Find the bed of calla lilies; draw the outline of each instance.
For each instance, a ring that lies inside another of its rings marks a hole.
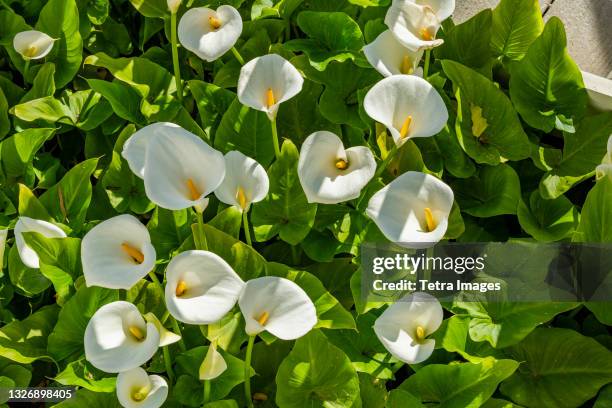
[[[441,302],[421,291],[391,305],[369,301],[362,292],[360,258],[361,243],[394,242],[410,248],[425,248],[444,240],[463,242],[612,242],[612,112],[591,112],[580,71],[567,53],[563,22],[553,17],[544,25],[537,0],[504,0],[461,24],[452,23],[455,0],[0,0],[0,341],[0,388],[77,386],[76,395],[57,407],[416,407],[612,407],[612,307],[606,303]]]

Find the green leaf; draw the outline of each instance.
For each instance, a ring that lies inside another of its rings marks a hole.
[[[0,43],[5,49],[14,65],[21,72],[23,72],[24,65],[24,61],[20,54],[16,52],[13,46],[13,39],[16,34],[23,31],[31,30],[31,27],[27,24],[22,16],[15,13],[11,10],[6,10],[2,9],[0,12]]]
[[[188,86],[194,99],[197,104],[199,114],[203,129],[208,136],[208,140],[214,140],[214,135],[218,127],[224,113],[227,112],[236,97],[234,93],[228,90],[221,88],[216,85],[197,80],[192,80],[188,82]]]
[[[488,166],[481,167],[476,175],[468,179],[458,179],[452,185],[457,200],[463,212],[476,217],[492,217],[497,215],[510,214],[516,214],[518,204],[520,197],[520,182],[518,176],[513,168],[505,164],[501,164],[494,167]]]
[[[24,175],[26,171],[30,168],[35,155],[42,146],[48,140],[55,134],[55,129],[41,128],[34,128],[32,129],[27,129],[22,132],[17,133],[3,141],[1,145],[1,161],[2,169],[7,176],[16,177]]]
[[[520,405],[544,407],[577,407],[595,396],[600,387],[612,381],[612,353],[594,340],[571,330],[555,328],[541,328],[536,330],[521,343],[508,349],[508,354],[515,359],[522,362],[521,369],[501,384],[501,392]]]
[[[65,400],[55,405],[54,408],[81,408],[85,407],[108,408],[122,408],[117,399],[115,392],[106,393],[96,392],[85,389],[79,389],[73,398]]]
[[[612,385],[608,385],[601,390],[597,399],[594,405],[593,404],[593,408],[604,408],[608,407],[612,405]]]
[[[437,59],[447,59],[452,60],[473,68],[478,68],[483,66],[488,63],[491,57],[490,45],[492,21],[492,13],[490,9],[485,9],[465,22],[455,26],[445,33],[444,42],[441,46],[434,49],[434,53]]]
[[[58,88],[62,88],[72,80],[81,66],[83,42],[79,30],[79,16],[77,7],[74,0],[49,0],[41,10],[39,19],[36,25],[36,29],[45,33],[55,39],[57,39],[50,54],[45,58],[54,62],[56,66],[55,77],[55,83]]]
[[[32,87],[23,97],[20,102],[23,103],[36,99],[55,95],[56,88],[54,79],[55,73],[55,64],[49,62],[42,65],[38,71],[32,85]]]
[[[66,124],[73,125],[77,119],[70,109],[60,101],[51,96],[35,99],[16,106],[11,109],[11,113],[15,115],[18,118],[27,122],[39,121],[51,123],[59,122]]]
[[[520,199],[517,213],[519,222],[524,230],[538,241],[545,242],[559,241],[572,233],[576,227],[579,221],[579,215],[577,210],[568,198],[564,196],[551,200],[547,200],[543,199],[538,191],[533,191],[530,196],[528,205]]]
[[[4,91],[0,87],[0,139],[4,138],[8,134],[10,130],[11,126],[8,115],[8,109],[9,107],[8,102],[4,94]]]
[[[8,269],[10,281],[15,288],[23,292],[24,295],[28,297],[32,297],[43,292],[50,286],[51,282],[42,274],[40,270],[27,267],[22,262],[15,244],[9,251],[8,260]]]
[[[156,250],[157,257],[163,259],[169,258],[172,252],[179,248],[182,243],[191,233],[191,229],[188,209],[173,211],[157,207],[154,212],[147,226],[150,233],[152,243]]]
[[[90,22],[95,25],[101,25],[105,22],[108,17],[110,5],[108,0],[89,0],[87,6],[87,11],[86,9],[87,16]]]
[[[264,112],[257,111],[243,105],[236,98],[231,104],[223,116],[215,135],[214,146],[223,152],[227,152],[233,150],[237,150],[248,156],[253,158],[265,167],[271,163],[274,157],[274,151],[271,126],[271,123]]]
[[[27,364],[40,359],[44,359],[53,360],[47,349],[47,339],[57,319],[59,308],[55,304],[43,307],[22,321],[15,321],[6,325],[0,329],[0,356],[4,357],[22,364]]]
[[[209,224],[219,230],[224,232],[237,239],[239,238],[240,231],[242,224],[242,211],[234,206],[230,206],[217,214],[214,218],[209,221]]]
[[[53,221],[47,210],[29,188],[23,184],[19,184],[19,205],[18,210],[19,214],[32,218],[47,221]]]
[[[566,47],[566,37],[563,24],[557,17],[553,17],[547,22],[542,34],[532,43],[521,62],[511,65],[510,90],[510,96],[517,110],[525,121],[532,127],[548,132],[554,129],[557,118],[562,115],[566,118],[573,118],[575,123],[583,116],[587,105],[587,96],[580,70],[568,54]]]
[[[296,245],[307,236],[314,223],[317,208],[316,204],[308,203],[298,178],[297,167],[299,156],[298,150],[290,140],[285,140],[283,144],[281,154],[278,160],[274,162],[268,171],[270,182],[269,192],[264,200],[253,205],[251,220],[254,227],[256,241],[266,241],[278,234],[282,240],[292,245]]]
[[[56,361],[61,361],[65,359],[75,360],[83,354],[84,350],[83,339],[86,326],[93,314],[102,306],[108,303],[118,300],[118,296],[117,291],[98,287],[86,287],[82,286],[66,303],[59,314],[58,321],[52,333],[48,337],[48,351]]]
[[[133,123],[144,124],[145,120],[140,110],[140,96],[136,91],[120,81],[116,80],[111,82],[95,79],[87,79],[87,82],[92,89],[102,95],[111,105],[116,115]]]
[[[97,369],[84,359],[80,359],[69,363],[64,370],[57,375],[54,380],[63,385],[70,385],[82,387],[89,390],[102,393],[111,392],[115,390],[116,377],[112,374],[105,373]]]
[[[357,403],[359,396],[359,379],[350,361],[343,351],[329,342],[320,330],[314,330],[296,341],[293,349],[280,365],[276,377],[277,390],[276,401],[278,406],[290,408],[298,408],[316,406],[350,407]]]
[[[308,57],[311,65],[319,71],[324,71],[331,61],[343,62],[349,59],[355,60],[357,54],[364,45],[362,33],[360,27],[350,16],[342,12],[326,12],[302,11],[298,16],[297,21],[300,28],[310,38],[291,40],[285,43],[285,47],[291,51],[303,51]]]
[[[518,60],[522,59],[531,44],[541,33],[544,27],[539,0],[502,0],[493,11],[493,26],[491,44],[493,51],[496,56],[501,56],[510,60]]]
[[[519,160],[529,157],[530,151],[530,144],[510,100],[506,96],[492,81],[473,70],[453,61],[443,60],[442,64],[444,71],[458,89],[456,95],[458,102],[458,108],[455,130],[460,143],[467,154],[479,163],[495,165],[506,159]]]
[[[436,402],[441,406],[454,407],[477,408],[487,401],[495,391],[499,383],[512,375],[519,366],[518,361],[508,360],[496,360],[490,357],[477,364],[471,363],[463,363],[447,365],[433,364],[425,366],[401,384],[399,389],[404,390],[421,399],[421,401],[429,403]]]
[[[597,242],[608,243],[612,242],[612,232],[609,226],[612,221],[612,202],[609,197],[612,197],[612,177],[608,175],[599,180],[593,188],[589,191],[582,209],[580,224],[578,228],[577,235],[573,240],[583,242]]]
[[[423,407],[418,397],[413,395],[408,392],[398,388],[392,390],[389,394],[385,407],[388,408],[403,408],[407,407],[414,408],[419,408]]]
[[[165,18],[169,16],[169,12],[166,0],[130,0],[130,2],[143,16],[148,17],[152,17]]]

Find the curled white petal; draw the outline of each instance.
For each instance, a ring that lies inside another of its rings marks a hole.
[[[218,321],[233,308],[244,285],[242,280],[224,260],[214,253],[206,251],[195,250],[184,252],[174,257],[168,265],[166,276],[165,298],[168,311],[179,321],[191,324],[210,324]]]
[[[178,10],[181,4],[181,1],[183,0],[167,0],[167,4],[168,8],[171,13],[176,13]]]
[[[409,74],[419,75],[418,66],[421,60],[423,54],[423,50],[413,51],[403,46],[394,36],[390,30],[386,30],[377,37],[374,41],[363,48],[364,53],[369,63],[380,73],[386,77],[394,75]]]
[[[153,357],[158,348],[160,340],[160,335],[154,324],[146,322],[134,304],[123,301],[117,301],[105,305],[98,309],[87,324],[84,337],[85,357],[93,366],[105,372],[116,373],[130,370],[143,364]]]
[[[230,151],[224,156],[225,162],[226,173],[222,183],[214,192],[216,197],[225,204],[232,205],[242,210],[248,210],[251,203],[263,200],[267,195],[269,188],[269,178],[264,168],[255,160],[237,151]]]
[[[227,368],[227,364],[224,359],[222,355],[218,352],[216,347],[216,343],[213,342],[209,347],[206,355],[200,367],[199,372],[199,380],[209,380],[214,379],[221,375]]]
[[[132,369],[118,374],[116,384],[116,395],[121,405],[126,408],[160,408],[165,401],[168,395],[168,386],[165,379],[157,375],[148,375],[146,371],[139,367]]]
[[[430,335],[438,329],[443,319],[443,311],[439,302],[435,297],[423,292],[415,292],[405,297],[387,308],[380,317],[375,320],[374,329],[377,336],[386,349],[396,358],[408,364],[416,364],[424,361],[432,354],[435,344],[434,339],[426,339],[426,336]]]
[[[34,30],[28,30],[16,34],[13,40],[13,48],[25,59],[39,59],[43,58],[50,53],[53,47],[55,40],[48,35],[42,32]]]
[[[299,338],[309,332],[317,322],[317,318],[315,306],[304,290],[294,282],[284,278],[269,276],[250,280],[246,284],[238,302],[246,323],[246,334],[255,335],[265,330],[277,337],[284,340],[291,340]]]
[[[213,192],[221,183],[225,175],[225,163],[222,153],[211,147],[196,135],[185,131],[180,136],[164,133],[155,136],[148,143],[146,149],[144,172],[144,179],[145,191],[149,199],[160,207],[172,210],[177,210],[197,206],[203,206],[207,195]]]
[[[596,167],[596,177],[598,180],[607,175],[612,176],[612,135],[610,135],[607,145],[607,150],[606,154],[603,158],[601,164]]]
[[[23,236],[23,232],[35,232],[40,234],[47,238],[63,238],[67,236],[64,231],[52,223],[23,216],[20,216],[14,228],[15,240],[19,255],[24,265],[30,268],[39,268],[40,262],[38,255],[32,248],[27,245]]]
[[[216,11],[206,7],[192,8],[183,15],[178,26],[178,36],[179,40],[184,47],[197,55],[202,59],[208,61],[214,61],[223,55],[233,47],[240,36],[242,32],[243,24],[240,14],[234,7],[227,5],[222,5]]]
[[[301,184],[309,202],[333,204],[350,200],[359,197],[361,191],[374,175],[376,170],[376,162],[369,148],[362,146],[353,147],[345,149],[341,140],[337,135],[327,131],[320,131],[312,134],[306,139],[302,145],[298,165],[298,173]]]
[[[450,17],[454,13],[455,7],[455,0],[411,0],[415,3],[422,6],[429,6],[433,11],[436,15],[439,21],[443,21]],[[398,1],[399,0],[394,0],[394,3]]]
[[[448,111],[441,96],[431,84],[422,78],[410,75],[395,75],[383,79],[373,86],[366,95],[364,101],[364,109],[371,118],[385,125],[390,132],[396,144],[400,146],[410,138],[434,136],[442,130],[448,121]]]
[[[302,90],[303,79],[298,70],[288,61],[276,54],[268,54],[250,61],[242,67],[239,78],[237,92],[239,100],[242,104],[266,113],[271,121],[275,118],[280,104],[298,94]]]
[[[92,228],[84,237],[81,244],[81,259],[86,286],[98,286],[113,289],[129,289],[152,270],[156,261],[156,252],[151,242],[149,233],[146,227],[132,215],[124,214],[106,220]]]
[[[396,38],[401,43],[407,48],[416,51],[422,49],[430,49],[438,46],[442,44],[443,40],[435,38],[440,26],[441,22],[431,6],[416,4],[413,0],[396,0],[389,8],[385,17],[385,23]]]
[[[443,238],[448,226],[448,218],[453,205],[454,195],[452,189],[442,181],[431,175],[410,171],[403,174],[373,195],[369,201],[366,213],[376,224],[384,235],[391,241],[410,248],[424,248],[432,246]],[[430,219],[428,224],[428,211]]]

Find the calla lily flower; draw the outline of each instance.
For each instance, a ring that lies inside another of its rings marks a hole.
[[[267,195],[269,188],[269,178],[264,168],[256,161],[238,151],[230,151],[224,156],[226,172],[224,180],[214,192],[215,196],[222,202],[226,204],[235,206],[242,211],[248,211],[251,203],[263,200]]]
[[[364,101],[364,109],[371,118],[385,125],[390,132],[398,148],[410,138],[434,136],[442,130],[448,121],[448,111],[441,96],[430,83],[420,77],[404,75],[395,75],[383,79],[373,86],[366,95]]]
[[[81,258],[86,286],[99,286],[112,289],[129,289],[154,268],[156,260],[156,253],[151,241],[149,233],[146,227],[132,215],[124,214],[109,219],[98,224],[85,235],[81,244]]]
[[[110,373],[116,373],[126,371],[138,367],[148,361],[156,352],[160,343],[160,334],[153,323],[147,323],[134,304],[123,301],[116,301],[105,305],[98,309],[87,324],[84,337],[85,357],[92,365],[101,370]]]
[[[169,11],[173,14],[177,12],[181,4],[182,0],[167,0],[167,4]]]
[[[434,48],[444,43],[443,39],[436,39],[436,35],[441,25],[441,21],[431,6],[418,4],[413,0],[396,0],[389,8],[385,17],[385,23],[399,42],[409,49],[414,51]]]
[[[49,54],[53,47],[55,40],[48,35],[42,32],[34,30],[28,30],[16,34],[13,40],[13,46],[16,52],[17,52],[26,60],[34,60],[43,58]]]
[[[212,342],[208,349],[207,353],[200,367],[199,372],[199,380],[211,380],[216,378],[222,374],[227,368],[227,364],[224,359],[222,355],[217,351],[217,347],[216,342]]]
[[[601,164],[596,167],[596,179],[600,179],[606,175],[610,175],[612,178],[612,135],[609,136],[607,147],[607,152],[603,159]]]
[[[303,83],[303,79],[298,70],[288,61],[276,54],[269,54],[253,59],[243,66],[240,73],[237,89],[238,99],[242,104],[266,113],[271,121],[275,120],[280,103],[289,100],[301,91]]]
[[[431,175],[410,171],[403,174],[373,195],[368,204],[366,212],[370,218],[374,221],[386,238],[408,248],[426,248],[432,246],[443,238],[448,226],[448,219],[453,203],[454,197],[452,189],[442,181]]]
[[[39,268],[40,262],[38,255],[32,248],[27,245],[23,236],[23,232],[34,232],[42,234],[45,238],[64,238],[67,236],[64,231],[52,223],[23,216],[20,216],[14,228],[15,240],[19,255],[24,265],[30,268]]]
[[[422,76],[422,69],[418,67],[423,54],[423,50],[412,51],[404,46],[398,41],[390,30],[386,30],[377,37],[374,41],[363,48],[364,53],[369,63],[381,74],[386,77],[401,74]]]
[[[250,336],[255,336],[263,331],[267,331],[277,337],[284,340],[292,340],[301,337],[310,331],[318,321],[314,304],[302,288],[295,283],[287,279],[273,276],[266,276],[248,281],[238,301],[239,306],[246,322],[246,333]]]
[[[116,384],[116,391],[117,397],[121,405],[126,408],[160,408],[166,399],[168,394],[168,386],[166,380],[160,376],[156,375],[148,375],[146,371],[140,367],[137,367],[118,374]]]
[[[445,20],[450,17],[454,13],[455,7],[455,0],[411,0],[412,2],[422,6],[428,6],[433,10],[440,22]],[[401,1],[402,0],[393,0],[394,3]]]
[[[180,20],[178,27],[178,35],[180,43],[188,50],[192,52],[205,61],[214,61],[223,55],[233,47],[240,36],[242,32],[243,24],[240,14],[234,7],[227,5],[222,5],[216,11],[205,7],[192,8],[185,13]]]
[[[152,323],[156,328],[160,334],[160,339],[159,346],[164,347],[177,342],[181,340],[181,336],[174,333],[166,329],[156,316],[150,312],[144,315],[145,320],[149,323]]]
[[[197,250],[183,252],[172,259],[167,267],[166,276],[165,298],[167,308],[171,315],[181,322],[200,325],[213,323],[218,321],[233,308],[244,286],[244,282],[222,258],[212,252]]]
[[[435,340],[426,338],[438,329],[443,319],[443,311],[439,302],[435,297],[423,292],[416,292],[410,294],[387,308],[376,320],[374,326],[374,331],[385,348],[396,358],[408,364],[417,364],[424,361],[432,354],[435,344]]]
[[[191,207],[202,208],[207,205],[206,196],[213,192],[221,183],[225,175],[225,163],[222,153],[212,148],[197,136],[176,125],[169,123],[157,123],[145,127],[134,134],[124,144],[122,155],[128,162],[130,168],[138,176],[144,179],[145,190],[149,199],[161,207],[172,210],[178,210]]]
[[[320,131],[312,134],[306,139],[302,145],[298,165],[298,173],[301,184],[309,202],[314,202],[328,204],[333,204],[350,200],[359,197],[362,189],[374,176],[376,169],[376,162],[369,148],[362,146],[358,146],[345,149],[340,138],[331,132],[325,131]]]

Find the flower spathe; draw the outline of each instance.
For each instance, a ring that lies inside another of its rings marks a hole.
[[[181,322],[198,325],[215,323],[233,308],[245,283],[221,257],[209,251],[191,250],[182,253],[174,257],[168,265],[166,275],[165,299],[167,308],[171,315]]]
[[[163,122],[147,126],[132,135],[124,144],[122,155],[127,161],[131,170],[138,176],[144,179],[145,191],[149,199],[160,207],[172,210],[178,210],[191,207],[205,207],[207,203],[206,196],[213,192],[221,183],[225,175],[225,163],[222,153],[212,148],[200,138],[177,125]]]
[[[379,35],[375,40],[363,48],[364,53],[369,63],[381,74],[386,77],[403,74],[410,75],[412,74],[422,76],[422,71],[418,66],[421,60],[423,54],[423,50],[413,51],[407,48],[398,41],[390,30],[386,30]]]
[[[199,369],[199,380],[211,380],[216,378],[220,376],[227,368],[227,364],[221,353],[217,350],[217,346],[214,340],[209,346],[205,357]]]
[[[20,216],[14,228],[15,242],[20,258],[24,265],[30,268],[39,268],[40,264],[40,260],[38,255],[31,247],[27,245],[23,236],[23,233],[28,232],[35,232],[40,234],[47,238],[64,238],[67,236],[65,232],[57,226],[49,222],[35,219],[23,216]]]
[[[309,202],[314,202],[328,204],[334,204],[350,200],[359,197],[361,191],[374,175],[376,170],[376,162],[370,149],[364,146],[358,146],[345,149],[341,139],[336,135],[328,131],[320,131],[309,135],[302,145],[298,165],[298,174],[302,187]]]
[[[156,260],[156,253],[151,241],[149,233],[146,227],[132,215],[124,214],[109,219],[100,223],[90,230],[84,237],[81,244],[81,259],[86,286],[98,286],[113,289],[129,289],[154,268]]]
[[[26,60],[34,60],[43,58],[51,52],[55,41],[52,37],[42,32],[34,30],[28,30],[16,34],[13,40],[13,46],[16,52],[17,52]]]
[[[431,8],[436,15],[440,23],[450,17],[454,13],[455,7],[455,0],[411,0],[412,2],[422,6],[427,6]],[[394,3],[399,1],[401,0],[394,0]]]
[[[214,192],[215,196],[223,203],[234,206],[242,211],[248,211],[251,203],[260,201],[264,199],[268,193],[269,187],[269,178],[264,168],[256,161],[238,151],[230,151],[224,156],[226,172],[224,180]]]
[[[436,35],[442,23],[431,6],[427,5],[422,5],[417,3],[412,0],[395,0],[389,8],[385,17],[385,23],[398,41],[407,48],[414,51],[434,48],[444,43],[443,39],[436,39]]]
[[[178,37],[181,44],[188,50],[192,52],[202,59],[209,62],[214,61],[223,55],[233,47],[240,36],[242,32],[243,24],[240,14],[234,7],[227,5],[223,5],[214,10],[206,7],[190,8],[181,18],[178,27]]]
[[[426,338],[438,329],[443,319],[443,311],[439,302],[435,297],[423,292],[415,292],[406,296],[390,306],[375,320],[374,331],[385,348],[396,358],[408,364],[417,364],[424,361],[432,354],[435,344],[435,340]]]
[[[448,218],[453,205],[454,195],[452,189],[446,184],[434,176],[419,172],[409,171],[398,177],[371,197],[366,210],[367,215],[373,220],[387,239],[400,245],[411,248],[425,248],[433,246],[443,238],[448,226]]]
[[[153,323],[147,323],[134,304],[124,301],[117,301],[106,304],[98,309],[87,324],[84,337],[85,357],[92,365],[101,370],[110,373],[117,373],[133,369],[143,364],[153,357],[160,344],[160,334]]]
[[[371,118],[385,125],[390,132],[397,146],[401,145],[411,138],[426,137],[434,136],[442,130],[448,121],[448,111],[442,97],[431,84],[422,78],[411,75],[395,75],[383,79],[373,86],[366,95],[364,101],[364,109]]]
[[[173,14],[177,12],[181,4],[182,0],[167,0],[167,4],[169,11]]]
[[[292,98],[302,90],[303,79],[298,70],[287,60],[277,54],[270,54],[255,58],[243,66],[240,72],[237,89],[238,98],[242,104],[266,113],[270,120],[275,120],[280,104]]]
[[[160,334],[160,339],[159,346],[164,347],[177,342],[181,340],[181,336],[166,329],[156,316],[150,312],[143,316],[148,323],[152,323],[157,329]]]
[[[608,175],[612,178],[612,135],[610,135],[607,145],[607,152],[603,159],[601,164],[596,167],[596,179],[600,179]]]
[[[126,408],[158,408],[162,406],[168,395],[168,386],[166,380],[160,376],[156,375],[148,375],[146,371],[139,366],[130,370],[119,373],[116,382],[116,395],[121,405]]]
[[[238,302],[246,323],[246,332],[250,337],[266,331],[283,340],[292,340],[301,337],[310,331],[317,322],[317,316],[314,304],[302,288],[292,281],[281,277],[268,276],[249,280],[246,284]]]

